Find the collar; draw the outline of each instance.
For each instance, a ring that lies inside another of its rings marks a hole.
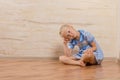
[[[84,40],[84,36],[81,32],[80,29],[78,32],[80,33],[80,37],[79,41],[82,42]]]

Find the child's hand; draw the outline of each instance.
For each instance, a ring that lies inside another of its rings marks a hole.
[[[88,54],[93,54],[93,50],[94,49],[90,48],[88,49],[83,53]]]
[[[69,39],[65,39],[65,37],[63,42],[66,46],[69,41]]]

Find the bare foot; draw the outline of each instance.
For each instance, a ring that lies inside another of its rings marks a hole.
[[[80,61],[80,66],[84,67],[85,66],[87,65],[81,60]]]

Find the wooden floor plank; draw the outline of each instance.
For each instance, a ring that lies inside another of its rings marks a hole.
[[[113,60],[104,60],[102,64],[103,65],[97,65],[84,67],[68,65],[65,65],[61,63],[56,59],[0,59],[0,80],[72,80],[70,79],[75,80],[120,80],[120,64],[118,64]]]

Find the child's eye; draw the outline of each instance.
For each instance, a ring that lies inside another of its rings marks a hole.
[[[70,33],[70,31],[67,32]]]

